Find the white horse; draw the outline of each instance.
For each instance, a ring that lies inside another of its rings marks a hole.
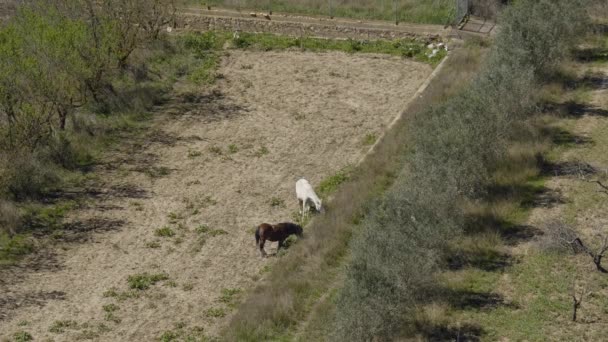
[[[312,202],[318,212],[322,212],[322,202],[316,194],[313,188],[307,180],[301,177],[296,183],[296,194],[299,202],[302,206],[302,220],[309,210],[308,201]]]

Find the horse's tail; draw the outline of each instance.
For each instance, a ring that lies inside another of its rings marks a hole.
[[[255,232],[256,246],[259,245],[260,237],[259,228],[260,227],[256,228]]]

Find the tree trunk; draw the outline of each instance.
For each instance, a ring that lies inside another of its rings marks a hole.
[[[65,130],[67,115],[68,115],[68,111],[64,108],[59,108],[58,111],[60,123],[60,130],[63,131]]]

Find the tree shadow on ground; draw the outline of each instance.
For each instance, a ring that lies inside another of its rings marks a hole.
[[[455,326],[449,325],[439,325],[426,322],[419,322],[415,324],[418,332],[423,336],[426,341],[449,341],[470,342],[481,341],[481,337],[484,335],[484,331],[480,326],[469,324],[464,324]]]
[[[597,169],[591,165],[587,163],[578,161],[574,161],[554,162],[543,160],[540,166],[541,175],[544,176],[576,176],[576,177],[593,175],[598,173]]]
[[[196,118],[196,120],[206,123],[221,121],[235,118],[248,111],[246,107],[235,103],[220,90],[215,89],[207,93],[186,93],[179,96],[175,102],[166,110],[170,114]]]
[[[542,103],[540,107],[542,113],[551,113],[556,114],[560,116],[577,118],[581,117],[585,115],[603,117],[608,117],[608,110],[598,107],[587,104],[575,102],[576,101],[568,101],[563,103],[550,102],[546,102]],[[604,87],[608,88],[608,81]]]
[[[445,289],[444,294],[449,304],[454,308],[462,310],[493,310],[502,307],[516,309],[519,307],[515,304],[506,302],[502,296],[496,293],[479,292],[462,289],[453,290],[455,289]]]
[[[21,294],[14,294],[6,292],[0,294],[0,321],[10,318],[11,311],[21,307],[36,306],[42,308],[49,300],[65,300],[67,293],[60,291],[41,292],[33,292]]]
[[[470,267],[490,272],[500,271],[513,264],[513,259],[510,255],[493,249],[489,250],[485,249],[486,250],[461,250],[453,251],[447,257],[447,267],[451,270],[458,270]]]
[[[601,62],[608,62],[608,48],[598,47],[592,48],[584,48],[575,50],[573,54],[575,59],[580,62],[584,63]]]

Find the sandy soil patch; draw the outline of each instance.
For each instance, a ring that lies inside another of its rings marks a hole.
[[[28,331],[38,340],[70,341],[87,335],[96,340],[153,340],[177,325],[186,331],[196,326],[203,327],[206,335],[214,335],[230,315],[232,301],[239,295],[221,297],[225,289],[247,290],[263,279],[265,267],[272,265],[278,258],[261,259],[254,240],[253,227],[262,222],[290,221],[297,208],[294,185],[298,177],[306,177],[314,184],[359,160],[370,147],[364,144],[366,135],[377,136],[404,107],[431,72],[430,66],[394,57],[375,55],[349,55],[340,53],[260,52],[237,51],[224,58],[220,72],[225,76],[213,88],[182,96],[163,108],[155,124],[155,130],[142,142],[126,143],[123,151],[109,157],[110,164],[98,168],[103,190],[87,209],[79,210],[72,220],[96,225],[108,231],[92,233],[88,242],[68,244],[55,252],[56,267],[29,272],[17,279],[15,270],[0,273],[6,280],[0,283],[0,303],[12,303],[0,318],[0,337],[8,337],[18,330]],[[127,276],[143,273],[166,273],[169,277],[138,293],[138,298],[107,297],[109,289],[128,294]],[[57,320],[75,321],[61,333],[48,331]],[[171,237],[157,237],[154,232],[165,225],[176,234]],[[110,316],[102,307],[110,304],[117,306]],[[276,244],[265,247],[272,254]]]

